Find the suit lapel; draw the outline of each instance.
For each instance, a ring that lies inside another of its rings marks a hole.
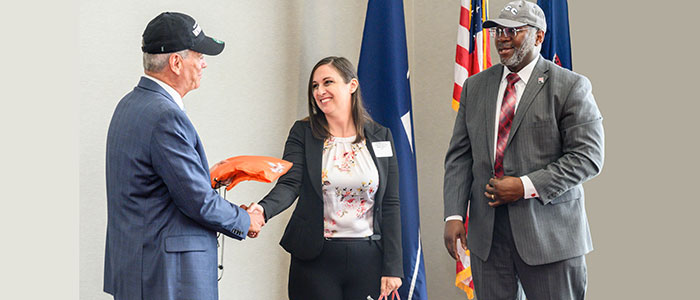
[[[310,127],[307,126],[305,134],[305,147],[307,170],[312,186],[321,201],[323,199],[321,191],[321,167],[323,151],[323,141],[315,138],[312,133]]]
[[[486,143],[488,146],[489,152],[489,156],[492,168],[494,164],[494,141],[496,133],[495,130],[495,122],[497,101],[503,101],[499,98],[498,91],[501,78],[503,74],[503,68],[502,64],[497,70],[498,71],[491,72],[490,77],[484,81],[487,82],[486,93],[482,101],[485,105],[486,108],[484,112],[486,121],[487,139]]]
[[[529,79],[522,96],[517,108],[513,121],[506,146],[506,150],[513,139],[512,137],[516,134],[517,130],[522,122],[529,107],[535,99],[535,97],[548,80],[548,68],[543,57],[539,57],[534,69]]]
[[[374,151],[372,144],[372,142],[379,141],[383,141],[383,138],[376,135],[375,127],[368,122],[365,126],[364,130],[366,139],[366,144],[369,151],[376,167],[377,167],[379,180],[379,186],[377,192],[375,196],[375,201],[380,202],[386,189],[388,162],[386,159],[381,161],[378,160]],[[394,152],[393,155],[397,155]]]

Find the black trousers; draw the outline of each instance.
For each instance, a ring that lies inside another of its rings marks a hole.
[[[478,300],[506,300],[523,299],[523,291],[528,300],[583,300],[585,296],[587,278],[585,256],[580,256],[542,265],[529,265],[524,262],[518,253],[513,238],[507,206],[499,206],[496,210],[492,247],[488,258],[485,262],[475,255],[471,255],[471,260],[476,296]]]
[[[346,241],[326,240],[321,254],[313,260],[301,260],[292,256],[290,267],[288,287],[289,300],[366,300],[368,295],[375,299],[379,299],[382,261],[382,254],[378,246],[378,241],[360,240]]]

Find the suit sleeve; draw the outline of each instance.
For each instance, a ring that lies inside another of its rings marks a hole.
[[[562,140],[562,149],[563,155],[556,160],[550,163],[544,168],[527,174],[537,191],[543,204],[547,204],[568,190],[590,179],[599,174],[602,168],[604,159],[604,134],[601,115],[591,91],[592,89],[590,81],[583,76],[578,76],[564,102],[560,118],[558,122],[559,129]]]
[[[390,141],[392,147],[393,155],[389,159],[389,165],[387,177],[386,190],[382,202],[382,223],[380,224],[382,233],[382,240],[384,252],[382,271],[382,276],[404,277],[403,270],[403,262],[401,220],[399,190],[399,172],[394,141],[390,130],[386,129],[386,140]]]
[[[197,139],[196,132],[190,121],[184,114],[173,111],[166,111],[160,118],[157,125],[152,134],[151,143],[152,163],[156,172],[163,180],[175,204],[181,212],[203,226],[212,230],[220,232],[230,237],[241,240],[245,238],[250,224],[250,218],[244,210],[236,206],[219,196],[210,186],[208,169],[203,165],[203,160],[195,148]]]
[[[304,134],[305,130],[302,121],[297,121],[292,127],[286,142],[283,155],[284,160],[292,162],[293,164],[289,171],[280,178],[272,190],[257,204],[263,206],[266,221],[288,208],[296,199],[299,195],[305,169],[305,155]]]
[[[473,177],[472,170],[473,160],[471,143],[468,131],[466,125],[466,102],[467,86],[468,82],[465,80],[460,98],[460,105],[454,125],[453,132],[447,152],[445,160],[444,186],[443,190],[444,198],[444,217],[456,215],[462,216],[462,220],[466,220],[465,219]]]

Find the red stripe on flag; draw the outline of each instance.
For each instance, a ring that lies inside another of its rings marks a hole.
[[[471,15],[470,10],[462,6],[461,8],[460,15],[460,25],[464,27],[468,30],[470,29],[470,17]]]
[[[454,82],[453,95],[453,99],[457,101],[460,101],[461,91],[462,93],[462,88],[459,84],[455,83]]]
[[[461,45],[457,45],[456,53],[456,57],[455,59],[457,64],[461,65],[463,67],[467,68],[469,66],[470,62],[469,63],[470,57],[469,59],[470,53],[469,55],[468,49],[463,48]]]
[[[481,71],[479,68],[479,62],[480,56],[476,53],[469,53],[468,50],[464,48],[457,44],[457,54],[455,59],[456,63],[463,67],[467,70],[467,76],[471,76]],[[471,43],[474,43],[473,38]]]

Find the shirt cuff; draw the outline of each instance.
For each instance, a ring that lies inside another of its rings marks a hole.
[[[456,220],[463,221],[463,220],[462,216],[458,215],[453,215],[451,216],[447,216],[449,217],[445,218],[445,222],[453,220]]]
[[[529,178],[528,176],[521,176],[520,178],[522,182],[524,189],[524,196],[523,194],[524,199],[528,199],[540,197],[532,182]]]

